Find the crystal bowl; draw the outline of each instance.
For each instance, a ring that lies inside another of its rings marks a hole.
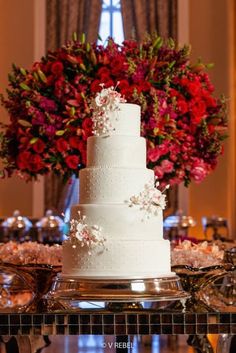
[[[1,288],[6,288],[11,294],[14,290],[19,297],[25,295],[26,297],[26,292],[31,294],[30,300],[19,307],[17,306],[12,306],[12,311],[31,312],[39,312],[46,311],[46,304],[42,297],[50,290],[54,278],[61,270],[61,266],[55,266],[44,264],[26,264],[24,265],[20,264],[4,263],[0,263],[0,272],[2,277],[5,278],[5,283]],[[17,284],[10,279],[11,277],[17,280]],[[9,279],[7,284],[7,275]]]

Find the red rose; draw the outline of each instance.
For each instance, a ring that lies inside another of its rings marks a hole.
[[[78,136],[73,136],[69,138],[69,143],[70,147],[75,149],[80,150],[82,146],[83,142]]]
[[[158,147],[153,148],[149,149],[147,155],[148,161],[155,162],[160,158],[160,151]]]
[[[126,80],[120,80],[118,86],[118,87],[120,90],[127,89],[129,86],[129,82]]]
[[[188,105],[185,100],[181,99],[179,100],[178,100],[177,104],[178,110],[180,114],[185,114],[188,110]]]
[[[78,167],[79,161],[79,157],[76,155],[70,155],[66,157],[65,160],[66,165],[71,169],[77,169]]]
[[[162,161],[161,164],[161,168],[164,173],[171,173],[173,171],[174,167],[174,166],[173,162],[170,161],[166,159]]]
[[[140,87],[142,91],[147,92],[150,90],[151,86],[150,82],[146,81],[142,81],[141,83],[140,81]]]
[[[45,143],[40,139],[39,139],[32,145],[32,149],[37,153],[42,153],[44,151],[45,147]]]
[[[125,61],[123,56],[118,56],[114,58],[111,63],[111,71],[113,75],[117,75],[121,73],[122,72],[123,74],[124,61]]]
[[[44,168],[44,164],[40,156],[39,155],[35,155],[27,151],[24,152],[20,153],[17,159],[17,165],[19,168],[19,169],[23,170],[27,169],[32,172],[37,172]]]
[[[17,167],[21,170],[23,170],[28,169],[29,165],[28,161],[30,158],[31,153],[27,151],[25,151],[20,153],[17,159]]]
[[[133,98],[133,94],[134,92],[135,86],[127,86],[129,87],[125,87],[121,89],[121,94],[128,100]]]
[[[45,147],[45,143],[40,139],[39,139],[32,145],[32,149],[37,153],[42,153],[44,151]]]
[[[63,68],[64,68],[62,63],[59,61],[57,61],[53,63],[51,67],[51,72],[57,76],[60,76],[62,74],[63,70]]]
[[[99,74],[97,75],[101,77],[101,76],[105,75],[109,76],[108,75],[110,76],[110,70],[106,67],[102,67],[98,70],[97,74]]]
[[[39,172],[42,168],[43,170],[44,164],[41,157],[39,155],[35,155],[31,154],[30,156],[29,163],[29,167],[30,171],[35,172]]]
[[[105,83],[111,81],[110,75],[108,74],[105,74],[101,75],[100,79],[102,83]]]
[[[98,73],[97,73],[100,78],[100,82],[104,83],[105,82],[109,81],[111,79],[110,76],[111,71],[106,67],[101,67],[98,71]]]
[[[192,82],[188,83],[187,88],[188,92],[194,97],[194,96],[198,95],[201,87],[199,82],[195,81],[196,82]]]
[[[199,99],[195,99],[193,100],[192,100],[190,104],[191,104],[191,110],[190,108],[191,117],[193,121],[195,124],[199,124],[201,121],[203,117],[204,119],[206,112],[206,106],[204,101]]]
[[[59,138],[56,142],[56,148],[58,151],[58,152],[62,153],[68,150],[68,146],[69,148],[67,141],[63,138]]]
[[[217,100],[209,94],[209,92],[205,90],[202,90],[202,94],[203,98],[206,103],[208,107],[216,107],[217,105]]]
[[[100,84],[101,84],[100,80],[94,80],[91,85],[90,87],[91,91],[91,92],[96,93],[96,92],[100,92],[102,88]]]
[[[188,86],[189,82],[188,78],[186,77],[182,77],[179,81],[179,84],[180,82],[181,86],[185,86],[183,87]],[[178,79],[177,80],[178,82]]]
[[[91,118],[85,118],[82,123],[82,128],[84,131],[86,135],[86,136],[90,136],[92,133],[92,127],[93,123]]]
[[[20,142],[19,149],[22,150],[27,149],[29,145],[30,139],[28,137],[22,136],[24,137],[20,137]]]

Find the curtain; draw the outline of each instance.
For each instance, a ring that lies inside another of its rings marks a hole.
[[[79,37],[83,32],[86,36],[86,39],[91,42],[96,41],[98,33],[101,12],[102,4],[102,0],[46,0],[46,9],[47,13],[46,18],[46,50],[55,50],[72,38],[73,33],[76,32]],[[78,194],[78,179],[73,178],[65,185],[61,178],[53,174],[50,174],[45,177],[45,210],[51,209],[56,213],[60,215],[66,211],[71,205],[77,202]]]
[[[85,32],[86,38],[90,43],[96,41],[98,33],[101,12],[102,4],[102,0],[46,0],[47,16],[47,30],[46,39],[47,49],[53,50],[59,47],[67,41],[71,39],[74,32],[80,35]]]
[[[125,38],[129,39],[133,38],[139,41],[142,40],[146,33],[150,33],[150,34],[155,32],[159,35],[166,38],[171,37],[176,40],[177,36],[177,0],[121,0],[121,8],[123,20]]]

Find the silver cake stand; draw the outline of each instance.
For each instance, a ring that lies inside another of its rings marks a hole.
[[[53,281],[51,289],[45,297],[48,303],[49,310],[54,309],[79,310],[81,302],[106,302],[111,303],[109,309],[123,308],[138,308],[140,302],[174,301],[179,300],[184,302],[189,296],[189,294],[183,290],[180,278],[174,274],[170,277],[135,279],[93,279],[73,277],[66,277],[59,274]],[[121,306],[117,306],[118,302]]]

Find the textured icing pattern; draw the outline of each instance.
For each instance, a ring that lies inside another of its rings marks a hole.
[[[109,167],[144,168],[146,167],[146,142],[144,138],[133,136],[122,136],[119,135],[115,136],[102,137],[92,136],[88,138],[87,147],[87,167],[100,167],[105,166]]]
[[[108,205],[92,205],[80,204],[80,205],[72,207],[71,213],[71,217],[77,220],[79,212],[81,216],[86,215],[86,219],[89,224],[98,224],[103,230],[103,235],[106,239],[113,240],[111,239],[120,240],[163,240],[163,232],[162,213],[161,209],[158,215],[152,215],[147,219],[142,218],[142,212],[137,208],[131,208],[121,204],[115,205],[114,204]]]
[[[117,168],[86,168],[80,171],[80,203],[89,204],[112,203],[123,203],[133,195],[139,193],[143,189],[144,185],[152,179],[154,180],[154,171],[147,169],[139,169]]]
[[[63,244],[63,248],[65,256],[63,266],[63,275],[70,275],[72,276],[96,278],[100,277],[107,278],[151,278],[166,275],[166,276],[171,275],[170,268],[170,246],[169,241],[165,240],[157,241],[114,241],[106,243],[107,250],[102,251],[98,248],[92,250],[92,254],[88,256],[86,249],[79,247],[74,249],[68,241]]]

